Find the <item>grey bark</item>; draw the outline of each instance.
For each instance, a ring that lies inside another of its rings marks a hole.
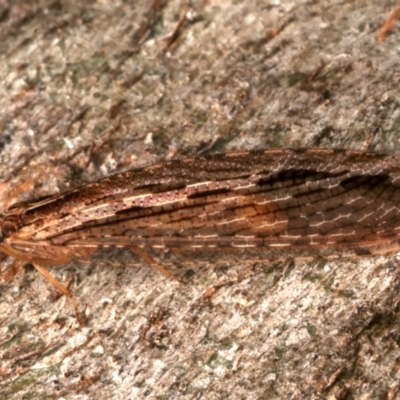
[[[0,3],[0,137],[1,211],[15,201],[49,195],[118,171],[176,157],[225,151],[277,147],[334,147],[392,152],[399,150],[400,101],[399,26],[395,24],[384,41],[378,42],[375,34],[397,5],[394,1],[345,2],[341,1],[147,1],[125,2],[24,1]],[[190,285],[180,285],[142,264],[140,268],[118,267],[74,264],[50,271],[63,282],[73,279],[71,287],[87,314],[87,327],[80,328],[67,299],[51,299],[52,287],[28,267],[12,280],[0,280],[0,390],[4,399],[51,398],[86,399],[310,399],[399,398],[400,278],[397,255],[370,259],[250,265],[210,265],[190,270]],[[205,295],[216,283],[232,280],[209,297]],[[4,260],[3,270],[11,261]]]

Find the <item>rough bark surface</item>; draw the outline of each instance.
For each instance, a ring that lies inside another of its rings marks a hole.
[[[376,40],[379,29],[397,5],[395,1],[178,1],[90,1],[24,0],[9,2],[2,0],[0,4],[0,197],[2,209],[15,201],[49,195],[120,170],[178,157],[223,151],[279,147],[323,147],[399,151],[400,104],[399,25],[395,23],[383,41]],[[307,399],[400,398],[400,294],[399,256],[367,259],[248,265],[210,265],[185,271],[191,283],[184,286],[143,265],[139,268],[93,264],[50,269],[59,280],[68,282],[87,315],[87,326],[80,328],[66,298],[52,299],[53,289],[36,273],[27,267],[12,280],[0,280],[0,390],[2,399],[55,398],[80,399]],[[213,285],[227,281],[232,282],[213,290]],[[5,258],[2,269],[11,262]]]

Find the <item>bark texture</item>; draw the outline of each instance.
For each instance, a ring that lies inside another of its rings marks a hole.
[[[198,0],[111,1],[1,0],[0,5],[0,210],[16,201],[49,195],[121,170],[183,156],[235,150],[280,147],[313,147],[365,149],[388,152],[399,151],[400,108],[399,25],[395,22],[386,37],[376,40],[379,29],[397,5],[395,1],[260,1]],[[52,300],[53,289],[35,272],[26,268],[12,280],[0,280],[0,390],[2,399],[53,398],[80,399],[378,399],[399,399],[400,323],[400,276],[397,256],[352,260],[303,262],[214,265],[184,271],[191,283],[185,287],[142,264],[140,268],[113,266],[111,256],[108,265],[74,265],[51,270],[58,279],[68,282],[87,314],[88,324],[80,329],[70,304],[65,298]],[[2,269],[11,262],[5,258]]]

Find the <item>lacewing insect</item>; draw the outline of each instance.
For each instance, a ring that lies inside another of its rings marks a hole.
[[[89,258],[102,249],[130,249],[146,262],[171,276],[169,272],[148,254],[155,249],[192,252],[202,251],[211,254],[211,250],[237,251],[245,257],[255,251],[266,261],[283,259],[355,257],[393,253],[400,250],[400,156],[352,151],[315,149],[299,150],[280,149],[244,152],[236,152],[203,157],[174,160],[117,174],[69,191],[37,201],[14,204],[0,216],[0,250],[8,255],[31,264],[64,294],[72,298],[71,292],[52,277],[44,267],[60,265]]]

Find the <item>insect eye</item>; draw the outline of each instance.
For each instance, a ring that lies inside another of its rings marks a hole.
[[[17,231],[17,227],[16,224],[10,221],[4,221],[0,229],[0,234],[1,234],[0,238],[0,242],[4,241],[4,239],[10,236]]]

